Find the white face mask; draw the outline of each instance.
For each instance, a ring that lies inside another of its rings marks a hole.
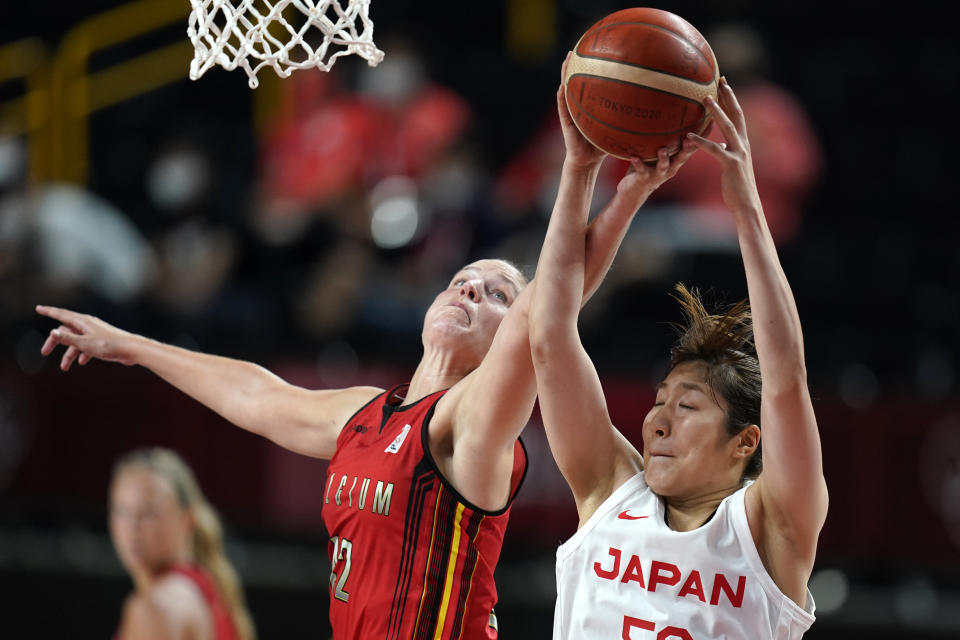
[[[155,160],[148,173],[147,182],[148,193],[155,204],[160,208],[171,213],[176,213],[177,209],[188,204],[199,196],[206,187],[210,172],[206,160],[200,153],[190,150],[168,152]]]
[[[363,93],[388,102],[401,102],[416,92],[424,81],[424,73],[421,62],[413,55],[399,51],[392,52],[376,67],[365,67],[359,79],[359,90]]]
[[[22,141],[16,138],[11,137],[0,139],[0,188],[4,188],[15,183],[25,175],[26,167],[26,152],[25,147]]]

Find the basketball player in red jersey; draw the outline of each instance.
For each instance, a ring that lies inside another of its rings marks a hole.
[[[37,312],[59,321],[41,350],[47,356],[61,343],[67,348],[60,361],[63,371],[94,358],[145,367],[242,428],[261,435],[290,450],[331,461],[322,493],[332,566],[330,581],[330,620],[335,638],[446,639],[494,638],[497,634],[494,576],[511,503],[526,470],[526,456],[518,438],[531,413],[537,395],[526,320],[532,289],[515,267],[501,260],[479,260],[462,268],[428,308],[422,332],[423,355],[409,383],[385,391],[371,386],[312,391],[291,385],[255,364],[181,349],[119,330],[96,318],[62,309],[39,306]],[[603,212],[594,221],[585,237],[584,300],[598,287],[642,198],[677,171],[695,149],[687,149],[668,160],[665,154],[656,168],[637,162]],[[555,208],[588,211],[597,172],[588,155],[566,154]]]
[[[177,454],[167,449],[153,448],[133,451],[122,457],[114,466],[109,503],[109,529],[118,556],[133,580],[135,590],[126,601],[115,640],[255,640],[254,626],[245,605],[239,580],[223,551],[222,530],[217,516],[203,495],[191,470]]]
[[[678,297],[689,320],[671,354],[671,371],[657,387],[656,400],[642,424],[643,452],[638,452],[610,421],[597,372],[580,342],[576,323],[580,307],[585,217],[567,209],[553,212],[540,258],[529,323],[541,411],[551,449],[573,493],[579,516],[579,530],[558,549],[554,640],[632,637],[709,638],[723,637],[799,639],[814,620],[814,605],[807,586],[828,504],[817,425],[807,387],[801,327],[794,300],[771,238],[757,191],[743,113],[730,86],[721,79],[718,101],[708,97],[704,104],[725,142],[721,144],[690,133],[683,146],[703,149],[721,165],[723,198],[735,221],[746,274],[749,300],[719,315],[708,314],[697,295],[678,285]],[[568,149],[584,146],[567,113],[561,88],[558,106]],[[760,422],[763,426],[763,472],[760,463]]]

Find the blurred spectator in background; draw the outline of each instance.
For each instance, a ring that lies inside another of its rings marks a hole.
[[[436,279],[467,260],[470,229],[463,219],[478,187],[476,161],[464,140],[474,118],[469,105],[455,92],[430,78],[419,52],[406,37],[384,39],[385,60],[376,67],[340,65],[330,72],[298,72],[282,83],[281,106],[261,137],[257,205],[252,217],[255,229],[266,241],[286,251],[302,249],[292,311],[294,323],[309,336],[322,339],[344,333],[356,323],[382,329],[385,323],[393,331],[417,333],[428,300],[422,294],[444,284]]]
[[[332,210],[350,212],[346,202],[359,196],[363,186],[364,162],[376,133],[375,117],[371,109],[355,94],[342,87],[339,65],[328,72],[317,70],[301,70],[281,82],[279,105],[259,137],[258,170],[258,202],[252,217],[253,224],[269,243],[290,245],[305,233],[313,217],[330,215]],[[343,226],[353,219],[335,221]]]
[[[26,159],[23,139],[9,137],[0,138],[0,328],[6,328],[29,311],[29,304],[25,301],[30,290],[25,265],[29,261],[32,247],[25,182]]]
[[[756,31],[746,23],[719,24],[704,33],[717,58],[720,71],[736,91],[749,125],[756,178],[772,235],[781,248],[793,241],[800,229],[805,200],[816,185],[823,170],[822,146],[802,104],[786,89],[769,80],[771,54]],[[675,261],[704,253],[729,253],[738,251],[735,231],[722,201],[718,168],[706,154],[695,154],[675,177],[661,188],[634,222],[610,277],[622,280],[646,280],[677,277]],[[550,112],[541,128],[499,174],[495,192],[499,209],[509,221],[508,227],[531,215],[548,216],[555,187],[553,183],[562,154],[562,140],[556,115]],[[627,162],[611,160],[598,178],[596,202],[605,199],[627,170]],[[709,138],[720,142],[719,132],[712,131]],[[609,294],[614,286],[604,288]]]
[[[63,304],[76,304],[91,297],[114,305],[132,302],[151,286],[156,275],[156,256],[148,240],[125,213],[102,197],[81,186],[67,183],[49,182],[28,188],[26,176],[27,155],[22,140],[14,138],[0,139],[0,284],[0,301],[4,302],[0,318],[6,325],[33,311],[29,295],[42,295]]]
[[[372,253],[365,240],[368,234],[363,196],[365,162],[378,126],[373,111],[358,95],[345,88],[340,65],[327,72],[303,69],[280,83],[280,103],[259,139],[256,197],[249,221],[262,258],[257,272],[265,268],[282,277],[274,280],[274,286],[283,286],[283,297],[290,302],[289,317],[298,329],[318,339],[343,332],[356,313],[357,298],[372,259]]]
[[[221,527],[218,517],[204,496],[190,468],[177,454],[167,448],[138,449],[125,455],[115,464],[110,491],[109,526],[114,546],[121,561],[134,583],[134,592],[126,599],[115,640],[170,639],[255,640],[254,625],[246,607],[239,579],[224,552]]]
[[[242,279],[238,275],[246,250],[241,214],[223,193],[231,191],[233,187],[229,182],[229,170],[216,160],[216,149],[200,133],[178,129],[150,157],[145,168],[145,191],[149,201],[137,217],[152,245],[157,264],[156,277],[146,296],[151,321],[178,332],[177,340],[193,346],[234,337],[277,332],[268,287]],[[257,276],[270,283],[274,273],[266,269]]]
[[[154,156],[147,172],[147,192],[151,202],[161,216],[157,226],[150,234],[158,259],[158,277],[152,291],[154,298],[174,314],[186,316],[202,314],[224,285],[237,258],[238,240],[233,229],[216,221],[211,198],[213,179],[211,162],[206,152],[198,143],[187,138],[173,141]]]
[[[156,258],[147,240],[126,214],[102,198],[77,185],[50,183],[38,189],[29,200],[34,231],[38,245],[42,273],[51,287],[81,287],[119,304],[131,301],[151,284],[156,270]]]
[[[748,123],[757,185],[771,233],[778,246],[786,246],[794,240],[801,225],[805,201],[821,177],[823,160],[820,140],[803,106],[791,92],[771,80],[771,53],[756,29],[744,22],[717,24],[704,33],[716,56],[720,72],[735,90]],[[672,225],[674,249],[681,251],[738,251],[732,220],[723,205],[718,165],[705,154],[696,154],[657,196],[663,204],[675,203],[677,208],[663,210],[675,219]],[[715,141],[723,141],[715,126],[708,137]]]

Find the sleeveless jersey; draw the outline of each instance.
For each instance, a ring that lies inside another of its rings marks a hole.
[[[814,602],[808,590],[804,609],[782,593],[764,567],[749,530],[744,501],[746,486],[724,499],[711,519],[696,530],[685,532],[671,531],[664,519],[664,503],[646,484],[642,471],[615,490],[580,529],[558,549],[556,573],[558,594],[554,619],[554,639],[704,640],[761,639],[792,640],[801,637],[814,620]]]
[[[222,597],[216,584],[207,571],[197,566],[181,565],[172,568],[170,573],[175,573],[186,577],[192,581],[200,591],[207,605],[211,620],[214,640],[238,640],[239,636],[228,608]]]
[[[223,600],[214,580],[207,571],[197,566],[187,565],[176,565],[169,570],[168,574],[182,575],[191,581],[201,593],[209,613],[213,633],[212,640],[236,640],[240,638],[226,604]],[[123,640],[118,632],[113,635],[113,640]]]
[[[338,437],[336,451],[329,465],[324,494],[323,519],[330,537],[328,545],[332,569],[330,577],[330,621],[335,640],[425,640],[486,639],[498,637],[494,609],[497,598],[493,575],[500,553],[510,505],[526,473],[527,454],[519,438],[515,445],[510,500],[504,509],[490,513],[468,503],[441,475],[429,451],[428,425],[436,406],[446,391],[435,392],[408,405],[400,405],[406,384],[376,396],[349,420]]]

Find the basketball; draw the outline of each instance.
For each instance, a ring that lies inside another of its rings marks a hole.
[[[614,156],[624,159],[639,157],[648,162],[656,161],[658,148],[667,147],[672,155],[678,151],[687,132],[704,133],[710,120],[702,101],[709,95],[716,98],[719,74],[714,54],[707,41],[695,27],[674,13],[652,8],[631,8],[612,13],[589,28],[578,41],[569,62],[564,80],[566,100],[573,121],[585,137],[598,148]]]

